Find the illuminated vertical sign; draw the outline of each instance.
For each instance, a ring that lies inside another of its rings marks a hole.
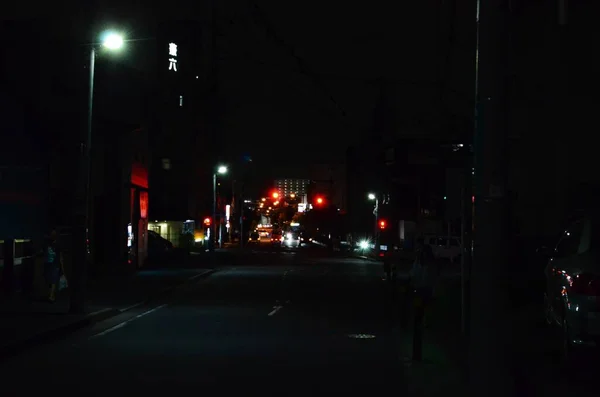
[[[178,58],[177,60],[178,53],[178,49],[176,44],[174,43],[169,43],[169,70],[177,71],[177,66]]]
[[[140,216],[143,220],[147,218],[148,210],[148,192],[146,191],[140,191],[139,195],[140,201]]]

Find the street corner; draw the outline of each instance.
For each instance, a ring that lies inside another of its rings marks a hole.
[[[66,314],[62,316],[56,316],[50,324],[46,323],[40,324],[36,332],[28,334],[26,329],[23,334],[18,331],[19,324],[15,322],[14,327],[15,334],[21,334],[17,339],[11,340],[0,346],[0,361],[30,349],[63,337],[88,326],[104,321],[121,313],[120,310],[112,308],[105,308],[91,313],[80,315],[72,315]]]

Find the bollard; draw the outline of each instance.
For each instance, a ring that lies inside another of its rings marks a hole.
[[[414,299],[414,314],[413,335],[412,358],[413,361],[421,361],[422,359],[423,333],[424,329],[424,311],[425,309],[423,299],[417,294]]]

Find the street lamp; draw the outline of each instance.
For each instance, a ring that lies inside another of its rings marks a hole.
[[[210,241],[211,241],[210,248],[212,250],[214,250],[214,246],[216,242],[216,233],[217,211],[217,174],[225,175],[228,171],[227,167],[223,165],[220,166],[216,167],[216,171],[213,174],[213,218],[211,234],[212,234]],[[220,242],[220,235],[218,240]]]
[[[75,214],[75,223],[73,232],[75,241],[74,262],[71,290],[69,312],[76,314],[85,313],[85,288],[87,269],[88,234],[90,203],[91,159],[93,106],[95,66],[96,52],[99,45],[112,51],[122,48],[124,41],[122,36],[113,32],[106,32],[99,43],[93,43],[90,47],[87,127],[85,135],[80,146],[80,161]]]
[[[369,193],[368,195],[368,199],[370,200],[374,200],[375,202],[375,206],[373,212],[373,214],[375,218],[374,239],[375,254],[378,255],[380,246],[379,245],[379,234],[380,234],[378,226],[378,215],[379,203],[378,196],[374,193]]]
[[[102,41],[102,45],[106,48],[112,50],[117,50],[122,48],[124,43],[124,40],[122,35],[112,32],[107,32],[104,37]]]

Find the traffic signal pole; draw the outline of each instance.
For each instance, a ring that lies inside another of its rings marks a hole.
[[[374,228],[374,251],[373,251],[376,258],[378,257],[380,248],[380,232],[378,222],[379,224],[379,197],[380,196],[376,195],[375,202],[375,207],[373,212],[374,216],[375,223]]]
[[[507,207],[508,141],[507,101],[509,46],[509,0],[478,0],[477,21],[476,70],[476,116],[474,142],[475,158],[475,186],[474,259],[470,274],[469,360],[468,374],[470,396],[504,397],[513,396],[514,385],[510,370],[510,357],[512,333],[512,326],[507,278],[509,267],[507,252],[508,241],[506,217]]]

